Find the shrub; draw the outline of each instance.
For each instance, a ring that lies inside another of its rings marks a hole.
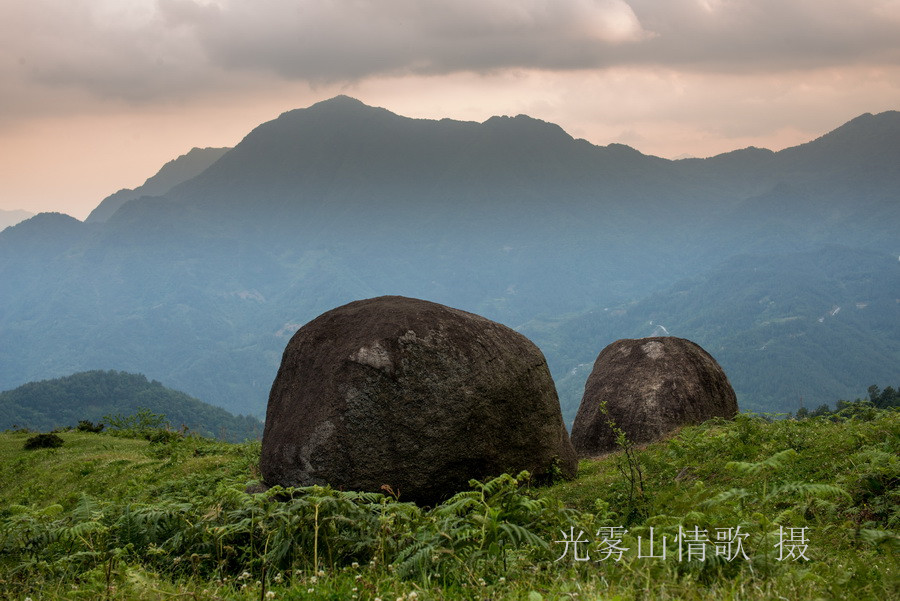
[[[170,425],[165,416],[166,415],[154,413],[145,408],[139,408],[135,414],[124,416],[120,414],[107,415],[102,418],[108,423],[110,432],[115,435],[148,439],[158,431],[168,429]]]
[[[52,432],[48,434],[38,434],[27,439],[23,448],[27,450],[42,448],[56,448],[62,446],[64,440]]]
[[[76,429],[83,432],[99,433],[104,429],[105,425],[98,422],[96,425],[92,422],[88,420],[80,420]]]
[[[156,429],[154,430],[144,432],[144,438],[152,443],[160,444],[169,443],[183,439],[181,432],[172,430],[162,429]]]

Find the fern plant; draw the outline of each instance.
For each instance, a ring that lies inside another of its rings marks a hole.
[[[401,575],[422,577],[430,573],[461,575],[471,584],[477,580],[476,574],[490,574],[508,570],[510,557],[546,558],[550,554],[550,546],[543,534],[553,533],[569,524],[571,516],[557,501],[545,498],[533,498],[523,493],[520,487],[529,480],[529,472],[521,472],[516,477],[506,474],[485,482],[470,481],[471,490],[459,493],[429,512],[409,543],[398,555],[396,565]]]

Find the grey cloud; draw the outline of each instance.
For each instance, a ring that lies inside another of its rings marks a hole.
[[[287,77],[317,80],[351,80],[373,75],[392,73],[440,74],[457,71],[488,71],[513,67],[548,69],[587,67],[595,65],[596,55],[608,47],[635,42],[647,36],[624,0],[487,0],[427,1],[399,0],[331,2],[262,0],[253,3],[227,2],[208,8],[202,19],[187,6],[198,6],[194,0],[166,0],[160,5],[171,20],[176,13],[191,13],[183,22],[193,28],[212,61],[227,68],[271,70]]]
[[[288,78],[315,80],[352,80],[374,75],[403,73],[440,74],[458,71],[488,72],[507,68],[556,69],[584,69],[626,65],[653,65],[726,72],[808,69],[868,62],[900,65],[900,6],[888,0],[608,0],[455,0],[307,1],[261,0],[252,3],[235,0],[223,0],[201,12],[200,0],[166,0],[160,5],[167,14],[191,13],[182,23],[188,23],[211,61],[227,69],[266,70]]]
[[[900,64],[900,5],[890,0],[249,0],[72,0],[63,3],[47,0],[0,5],[0,17],[8,31],[0,41],[0,76],[9,85],[78,89],[97,96],[136,103],[233,90],[272,78],[316,82],[350,82],[381,75],[416,74],[437,75],[458,72],[489,73],[509,69],[568,70],[643,65],[716,72],[779,71],[860,64]],[[19,101],[27,105],[28,93],[16,92]]]
[[[673,0],[662,2],[651,0],[628,0],[644,27],[657,34],[640,45],[618,54],[615,59],[627,63],[648,63],[680,68],[724,72],[801,70],[842,66],[863,63],[900,65],[900,4],[887,0]]]

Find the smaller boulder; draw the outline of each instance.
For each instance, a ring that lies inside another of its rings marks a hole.
[[[714,417],[733,418],[738,412],[736,395],[721,367],[704,349],[689,340],[673,337],[652,337],[648,338],[618,340],[601,351],[585,386],[585,391],[572,428],[571,440],[579,457],[595,456],[616,449],[616,436],[608,422],[612,421],[633,443],[650,443],[681,426],[700,423]]]

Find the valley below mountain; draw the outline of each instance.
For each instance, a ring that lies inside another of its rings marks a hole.
[[[897,385],[900,373],[900,112],[864,115],[807,144],[777,152],[750,148],[706,159],[664,160],[621,145],[598,146],[573,138],[557,126],[525,116],[495,117],[482,123],[409,119],[342,96],[264,122],[232,149],[210,149],[188,171],[83,222],[58,214],[41,214],[0,232],[0,389],[97,368],[137,372],[233,412],[261,416],[284,346],[298,327],[323,312],[353,300],[389,294],[416,297],[477,313],[518,330],[536,342],[547,358],[558,387],[566,421],[570,423],[595,356],[617,338],[670,334],[695,340],[720,362],[734,385],[741,410],[784,411],[862,395],[870,384]]]

